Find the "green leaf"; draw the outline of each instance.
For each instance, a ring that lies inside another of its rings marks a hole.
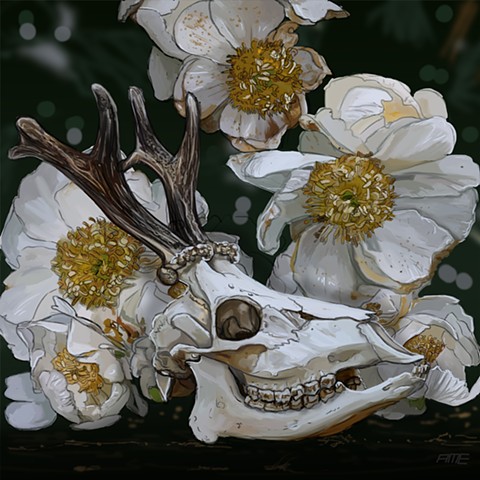
[[[411,399],[408,400],[409,406],[418,410],[423,410],[426,408],[426,404],[425,397],[419,397],[421,398]]]
[[[156,387],[151,387],[148,389],[148,393],[151,399],[154,401],[158,403],[165,403],[162,398],[161,394],[158,388]]]

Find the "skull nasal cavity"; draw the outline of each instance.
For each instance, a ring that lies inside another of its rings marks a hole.
[[[218,307],[216,311],[216,332],[219,338],[226,340],[240,340],[253,337],[260,330],[261,319],[258,311],[251,303],[236,299],[232,299],[223,302]]]

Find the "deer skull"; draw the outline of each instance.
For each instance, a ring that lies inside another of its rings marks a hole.
[[[236,264],[239,247],[235,244],[211,242],[201,227],[195,207],[196,178],[198,171],[198,140],[199,118],[198,104],[192,95],[188,95],[186,131],[181,147],[175,156],[169,153],[156,138],[148,120],[141,91],[135,88],[129,90],[136,126],[137,149],[126,158],[121,155],[116,107],[108,92],[98,84],[93,89],[100,115],[100,131],[91,152],[77,152],[46,133],[33,119],[20,118],[17,122],[21,143],[9,151],[10,158],[34,156],[52,164],[83,189],[97,204],[109,219],[156,252],[164,265],[159,270],[159,281],[177,288],[174,300],[156,317],[150,336],[155,352],[152,359],[157,375],[157,385],[167,400],[175,382],[194,379],[196,386],[196,398],[190,421],[194,435],[202,441],[211,443],[222,437],[286,440],[336,433],[369,415],[398,401],[414,392],[424,382],[415,369],[373,386],[362,380],[362,370],[381,363],[414,364],[424,358],[409,352],[392,340],[370,312],[358,309],[274,291],[245,274]],[[162,179],[167,197],[169,216],[168,226],[152,216],[136,201],[122,173],[138,164],[147,165]]]
[[[190,267],[181,277],[190,286],[184,295],[170,304],[164,312],[157,316],[150,336],[156,348],[154,366],[160,373],[156,381],[166,395],[174,377],[180,378],[193,374],[196,381],[196,399],[190,418],[190,425],[195,436],[201,441],[212,443],[220,437],[233,437],[278,440],[286,440],[336,433],[378,410],[394,403],[415,391],[424,382],[414,372],[400,375],[378,385],[364,385],[362,379],[362,369],[383,362],[403,364],[416,362],[424,358],[409,352],[392,340],[367,311],[273,291],[246,275],[226,259],[215,258],[208,262],[203,260]]]

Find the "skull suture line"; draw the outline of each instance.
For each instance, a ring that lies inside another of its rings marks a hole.
[[[189,421],[193,432],[200,441],[211,443],[222,437],[288,440],[335,433],[411,394],[423,384],[425,370],[416,366],[424,358],[406,350],[388,336],[371,312],[271,290],[244,273],[237,265],[238,248],[236,244],[212,242],[201,228],[196,211],[195,196],[199,161],[198,152],[199,110],[193,95],[188,95],[186,132],[181,147],[175,156],[171,155],[156,138],[148,120],[141,91],[133,86],[129,93],[136,124],[137,147],[133,153],[124,159],[120,150],[116,106],[107,91],[99,85],[92,85],[100,116],[100,132],[91,152],[77,152],[46,133],[33,119],[22,118],[17,121],[21,142],[9,152],[11,158],[34,156],[52,164],[79,186],[95,201],[109,219],[158,254],[163,265],[159,272],[159,280],[177,289],[176,298],[155,319],[150,336],[150,346],[157,384],[165,399],[171,394],[175,383],[196,385],[195,402]],[[147,165],[161,178],[165,188],[170,220],[168,226],[152,216],[136,200],[124,178],[124,171],[139,164]],[[367,385],[362,378],[362,370],[382,363],[412,364],[412,370],[375,385]]]

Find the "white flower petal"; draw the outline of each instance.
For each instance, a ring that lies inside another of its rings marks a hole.
[[[190,54],[208,58],[219,63],[225,64],[228,55],[233,55],[235,51],[232,46],[217,28],[212,19],[208,1],[200,1],[183,10],[175,24],[174,31],[176,43],[182,50]]]
[[[315,115],[306,114],[300,117],[300,124],[304,130],[311,131],[317,131],[327,136],[334,148],[346,154],[354,154],[358,152],[366,154],[370,152],[360,137],[354,135],[343,119],[333,117],[331,109],[325,108],[320,108]]]
[[[480,363],[480,349],[474,334],[474,322],[472,317],[466,314],[459,304],[459,300],[453,297],[442,295],[436,295],[434,296],[425,296],[416,300],[409,312],[400,322],[400,329],[406,328],[410,322],[415,322],[429,327],[438,326],[448,332],[453,340],[444,339],[447,348],[453,350],[459,362],[465,366],[472,366]],[[411,335],[406,336],[401,330],[396,334],[400,337],[400,342],[404,343]],[[440,366],[441,358],[439,355],[438,360]]]
[[[145,0],[121,0],[118,9],[117,17],[119,21],[124,22],[133,14],[138,6]],[[179,0],[173,0],[174,2]]]
[[[55,199],[55,194],[70,181],[55,168],[45,163],[41,163],[35,171],[24,178],[21,183],[18,192],[18,196],[14,202],[14,208],[16,213],[25,226],[25,233],[30,237],[34,239],[50,242],[66,234],[68,230],[59,213],[60,208]],[[44,227],[48,224],[48,228]]]
[[[78,187],[74,184],[70,182],[56,192],[54,198],[57,203],[59,215],[69,231],[81,226],[84,221],[89,221],[90,217],[95,218],[105,218],[105,215],[99,207]],[[66,235],[62,235],[55,238],[53,236],[55,242]]]
[[[33,402],[37,403],[46,402],[47,400],[43,393],[34,392],[31,376],[30,372],[24,372],[24,373],[13,375],[6,378],[5,381],[6,389],[4,393],[5,397],[17,401]]]
[[[410,88],[405,84],[395,79],[380,76],[372,74],[358,74],[354,75],[336,78],[332,79],[325,87],[325,106],[333,111],[335,117],[339,117],[341,110],[345,111],[349,105],[344,104],[345,98],[353,89],[360,88],[367,88],[372,90],[371,95],[366,96],[371,100],[375,98],[379,100],[381,94],[373,92],[373,90],[384,91],[391,99],[400,100],[405,105],[410,105],[415,106],[415,103],[410,93]]]
[[[275,0],[250,0],[247,2],[233,2],[230,0],[217,0],[210,3],[211,18],[220,32],[229,42],[235,48],[239,48],[244,42],[249,48],[253,39],[263,39],[283,21],[284,17],[284,11],[281,5]]]
[[[172,0],[174,1],[166,0],[143,0],[142,4],[135,14],[135,21],[144,28],[147,33],[156,46],[167,55],[180,59],[184,59],[188,54],[178,47],[173,36],[173,31],[175,22],[185,7],[192,5],[197,0],[192,0],[188,1],[184,0]]]
[[[20,268],[12,273],[5,279],[6,288],[0,298],[0,312],[2,312],[2,319],[0,323],[0,332],[4,337],[17,358],[25,360],[25,346],[16,333],[16,325],[22,322],[46,317],[54,312],[52,308],[54,296],[59,294],[56,275],[48,268],[52,257],[50,250],[38,247],[24,250],[20,259]]]
[[[6,261],[10,267],[14,269],[19,268],[19,257],[22,251],[26,248],[41,246],[47,247],[52,246],[50,241],[47,242],[34,239],[28,236],[25,232],[25,227],[23,223],[15,212],[13,205],[5,222],[3,230],[0,239],[0,247],[2,250]]]
[[[179,73],[182,64],[180,60],[166,55],[156,47],[153,47],[149,60],[148,74],[154,90],[154,95],[158,100],[163,101],[172,97],[174,89],[174,85]]]
[[[145,417],[148,412],[148,404],[145,398],[143,398],[135,385],[130,385],[130,395],[129,400],[126,405],[128,409],[137,415]]]
[[[299,134],[299,141],[298,150],[303,153],[312,153],[324,155],[336,158],[340,157],[344,154],[334,147],[328,137],[324,134],[320,132],[310,131],[305,131]]]
[[[263,118],[255,113],[249,113],[238,110],[230,104],[226,104],[220,119],[220,129],[226,134],[231,137],[240,138],[246,141],[254,140],[264,142],[275,136],[282,135],[287,130],[288,126],[285,121],[284,116],[277,114]]]
[[[434,273],[433,268],[435,259],[439,256],[453,244],[454,240],[450,234],[431,220],[420,216],[415,210],[397,212],[393,220],[385,223],[384,226],[375,230],[373,236],[362,241],[358,247],[354,248],[355,258],[361,271],[370,281],[389,288],[400,289],[405,293],[429,281]]]
[[[306,211],[304,206],[306,198],[302,191],[308,180],[310,172],[306,170],[297,170],[292,172],[289,178],[284,186],[272,196],[269,202],[257,221],[257,240],[259,249],[273,256],[280,246],[280,238],[286,225],[309,216]]]
[[[478,199],[478,194],[473,188],[457,196],[441,196],[418,198],[405,197],[401,196],[396,199],[396,210],[415,210],[424,217],[432,219],[440,226],[447,230],[457,241],[463,241],[469,233],[475,222],[475,215]],[[431,181],[430,185],[435,186]]]
[[[37,430],[49,427],[51,425],[55,422],[57,415],[48,402],[37,403],[29,402],[12,402],[5,408],[5,417],[8,423],[18,430]]]
[[[196,210],[199,221],[202,226],[206,224],[208,220],[209,211],[209,207],[207,202],[203,196],[197,191],[195,192],[196,202]]]
[[[78,424],[74,423],[69,426],[73,429],[71,430],[82,431],[87,430],[87,431],[99,429],[104,428],[111,426],[116,423],[121,419],[121,415],[109,415],[111,416],[106,416],[93,421],[85,421]]]
[[[390,135],[386,137],[385,141],[380,145],[376,151],[372,152],[375,157],[379,159],[384,163],[386,171],[392,172],[405,169],[417,164],[441,159],[452,152],[456,139],[456,132],[452,125],[443,118],[439,117],[433,117],[425,120],[414,121],[395,131]]]
[[[227,165],[242,180],[246,182],[268,191],[274,192],[283,187],[288,179],[291,172],[299,169],[313,167],[316,161],[322,163],[332,161],[334,157],[312,154],[304,154],[294,151],[287,152],[279,151],[266,151],[253,154],[240,154],[230,156]]]
[[[308,91],[316,89],[321,83],[325,76],[332,73],[328,67],[324,58],[311,48],[297,47],[294,54],[293,58],[296,63],[301,66],[302,70],[300,77],[302,84],[303,90]]]
[[[341,7],[328,0],[283,0],[287,13],[288,17],[294,21],[303,24],[309,25],[314,24],[323,19],[338,18],[343,18],[348,16],[348,13],[344,11]]]
[[[19,336],[17,332],[18,323],[9,322],[4,315],[0,315],[0,334],[6,342],[8,347],[12,352],[15,358],[19,360],[29,360],[29,351],[27,346],[25,342]]]
[[[151,209],[158,208],[158,204],[156,205],[151,205],[154,200],[152,190],[152,185],[150,181],[146,175],[142,172],[138,170],[130,169],[125,172],[125,178],[127,182],[130,189],[138,201],[143,204],[146,208]],[[165,202],[165,199],[162,201]]]
[[[226,84],[227,75],[222,66],[207,58],[194,58],[185,62],[181,69],[176,82],[174,90],[174,96],[177,107],[183,114],[185,111],[185,99],[188,92],[193,93],[196,97],[200,104],[201,110],[201,119],[206,118],[213,114],[220,105],[225,102],[228,96],[228,92]]]
[[[286,250],[276,257],[272,272],[267,281],[267,287],[279,292],[297,295],[303,295],[303,293],[293,277],[293,272],[291,266],[292,257],[294,253],[296,246],[293,241]]]
[[[153,215],[158,219],[165,224],[168,224],[168,210],[165,191],[161,180],[157,179],[151,184],[152,193],[152,197],[153,203],[158,206],[156,210],[151,210],[152,215]]]
[[[67,343],[67,348],[70,353],[75,356],[87,355],[90,357],[85,359],[85,362],[89,362],[91,359],[90,353],[95,350],[99,350],[110,344],[109,343],[108,338],[102,333],[100,327],[88,320],[72,317],[69,329]],[[107,352],[109,356],[108,359],[112,356]],[[110,363],[107,359],[107,364]]]
[[[394,323],[399,318],[403,317],[409,310],[412,300],[412,295],[405,295],[394,292],[391,290],[372,285],[361,285],[358,289],[359,292],[366,300],[362,307],[367,308],[368,303],[378,304],[381,314],[382,324],[393,337],[394,332],[388,324],[390,321]]]
[[[415,93],[413,97],[420,107],[422,113],[425,118],[436,116],[442,117],[446,119],[448,116],[446,104],[442,96],[439,92],[428,88],[419,90]]]
[[[327,301],[355,306],[361,304],[363,300],[357,293],[357,288],[359,277],[352,260],[349,245],[336,242],[330,237],[324,242],[320,241],[317,236],[319,226],[315,224],[304,231],[297,241],[297,247],[292,257],[293,278],[307,296]]]
[[[38,379],[43,391],[49,400],[52,407],[56,412],[70,421],[77,423],[81,421],[77,407],[74,402],[74,395],[67,388],[67,382],[64,376],[56,370],[49,371],[43,371],[39,374]]]
[[[426,394],[427,398],[452,406],[457,406],[462,405],[476,398],[480,393],[480,379],[477,379],[476,383],[469,389],[466,382],[457,378],[449,371],[445,371],[437,367],[433,367],[429,373],[426,382],[428,388]]]
[[[77,314],[76,310],[71,306],[71,304],[64,299],[60,297],[57,296],[53,298],[54,304],[53,309],[58,312],[62,314],[64,314],[68,316],[75,317]]]
[[[100,418],[103,418],[118,414],[125,406],[130,398],[131,390],[126,382],[122,383],[112,383],[111,388],[110,394],[107,400],[102,403],[100,407]]]
[[[384,111],[383,102],[388,102],[394,100],[387,91],[377,88],[357,86],[350,89],[346,92],[339,106],[338,113],[339,118],[343,119],[349,126],[362,118],[380,114]]]
[[[395,190],[397,194],[402,197],[406,196],[416,198],[422,198],[431,196],[436,197],[442,196],[455,195],[466,190],[479,185],[480,179],[480,171],[479,167],[469,156],[463,155],[450,155],[442,159],[413,166],[407,169],[403,169],[395,173]]]

